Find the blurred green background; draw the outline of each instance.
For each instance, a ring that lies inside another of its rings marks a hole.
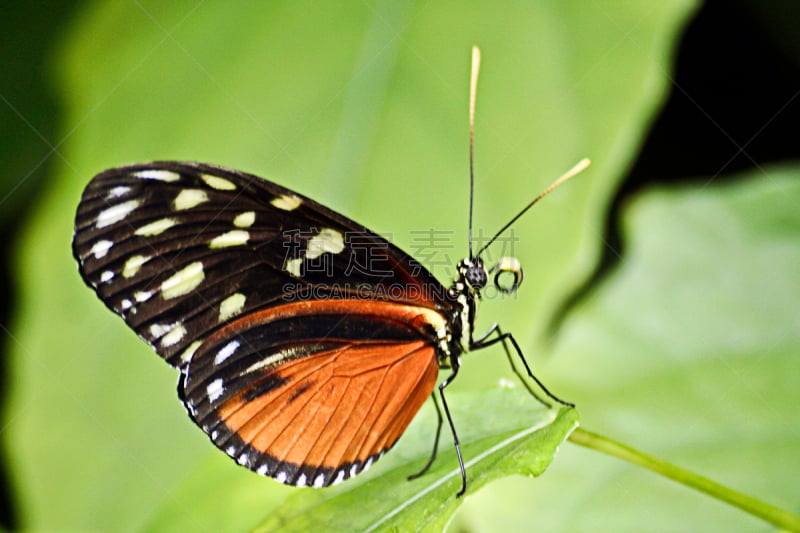
[[[189,421],[175,395],[175,375],[82,285],[70,252],[72,220],[82,188],[94,174],[110,166],[157,159],[202,160],[256,173],[311,196],[415,252],[415,231],[450,230],[454,239],[426,261],[443,282],[452,272],[447,265],[466,254],[467,164],[467,100],[470,46],[477,43],[483,52],[476,135],[476,231],[491,234],[555,177],[585,155],[593,160],[591,170],[550,197],[514,227],[515,252],[526,271],[526,282],[513,298],[488,297],[481,307],[479,330],[497,320],[519,339],[541,378],[561,396],[578,403],[583,425],[798,513],[800,485],[796,479],[800,421],[800,190],[797,135],[800,45],[793,23],[800,14],[794,3],[668,1],[414,2],[139,2],[26,2],[3,5],[0,100],[0,217],[2,236],[4,446],[2,526],[37,530],[242,530],[258,524],[296,490],[252,475],[219,453]],[[764,524],[733,509],[617,461],[565,444],[548,473],[535,480],[512,476],[467,496],[449,528],[454,531],[768,530]],[[499,349],[466,355],[455,392],[486,390],[511,375]],[[407,438],[429,439],[427,407]]]

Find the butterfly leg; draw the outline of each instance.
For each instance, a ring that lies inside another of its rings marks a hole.
[[[461,472],[462,483],[462,487],[455,497],[460,497],[465,493],[467,484],[465,467],[455,426],[446,401],[444,393],[444,389],[454,380],[457,375],[460,365],[457,357],[451,357],[451,365],[453,372],[444,380],[439,385],[439,391],[446,417],[450,426]]]
[[[432,453],[427,463],[421,470],[414,474],[411,475],[406,479],[411,480],[415,479],[426,473],[432,465],[437,455],[441,431],[443,423],[443,418],[439,404],[435,392],[431,393],[431,398],[435,406],[437,417],[438,418],[435,438]]]
[[[470,350],[482,349],[500,342],[504,349],[513,371],[520,379],[531,394],[541,403],[542,403],[550,408],[550,404],[540,398],[523,377],[514,362],[509,349],[508,344],[510,342],[522,363],[527,373],[527,376],[532,379],[545,394],[558,403],[568,407],[576,407],[573,403],[562,400],[550,392],[547,388],[532,372],[517,342],[511,333],[503,333],[496,322],[490,329],[470,346]],[[487,339],[492,333],[496,333],[495,337],[491,339]]]
[[[542,398],[531,386],[528,381],[520,372],[510,352],[507,341],[503,340],[502,345],[508,361],[511,368],[520,381],[525,387],[531,396],[532,396],[540,403],[549,408],[551,407],[551,404]],[[480,337],[472,342],[471,349],[479,349],[498,342],[500,338],[485,342],[489,336],[496,333],[498,337],[502,337],[497,321]]]
[[[477,349],[482,346],[483,343],[491,334],[496,333],[499,327],[498,322],[494,322],[490,328],[482,335],[478,339],[472,340],[471,344],[470,349]]]

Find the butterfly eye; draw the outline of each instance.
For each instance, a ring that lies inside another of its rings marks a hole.
[[[498,263],[493,267],[490,272],[495,274],[494,279],[494,283],[497,289],[507,294],[515,292],[521,284],[523,279],[523,273],[520,262],[516,258],[510,257],[502,257]],[[509,281],[509,275],[511,278]]]

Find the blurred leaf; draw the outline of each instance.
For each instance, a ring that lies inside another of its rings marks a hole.
[[[585,155],[595,160],[586,176],[559,191],[514,227],[513,240],[490,251],[495,256],[516,252],[528,274],[519,299],[484,299],[480,329],[501,318],[531,354],[550,314],[569,289],[579,285],[597,260],[606,205],[664,94],[674,40],[696,1],[592,3],[556,0],[503,6],[405,2],[347,3],[151,2],[95,2],[74,22],[56,60],[66,111],[62,166],[25,236],[17,271],[24,297],[13,333],[13,384],[4,436],[11,453],[25,527],[38,529],[137,529],[170,504],[187,517],[202,516],[217,524],[241,503],[238,491],[222,492],[212,507],[199,497],[208,480],[225,479],[237,487],[249,486],[252,475],[221,456],[187,419],[174,393],[175,374],[82,287],[70,250],[72,221],[81,190],[91,176],[109,166],[151,159],[199,159],[257,173],[305,193],[380,232],[391,232],[394,240],[445,279],[466,247],[467,169],[467,93],[470,46],[482,46],[483,68],[478,107],[476,235],[489,235],[563,170]],[[508,372],[502,358],[471,355],[454,388],[486,387]],[[277,505],[295,490],[264,480],[256,498],[260,513]],[[433,228],[445,232],[448,242],[438,249],[418,240]]]
[[[16,231],[17,221],[27,209],[40,181],[45,177],[50,158],[58,152],[59,139],[57,134],[60,118],[50,82],[43,74],[47,72],[60,22],[75,7],[74,3],[45,0],[35,3],[4,4],[3,15],[0,19],[0,63],[3,67],[3,75],[0,79],[0,159],[4,169],[0,176],[0,233],[6,235],[5,227]]]
[[[800,168],[765,168],[727,184],[651,190],[630,204],[623,217],[628,252],[622,266],[569,318],[547,379],[557,372],[561,381],[573,384],[558,390],[578,403],[585,426],[774,505],[797,512],[800,490],[795,469],[800,448],[800,324],[797,311],[800,300]],[[524,531],[534,515],[537,527],[547,531],[723,530],[728,531],[768,530],[767,524],[736,509],[618,461],[566,445],[543,484],[512,480],[494,485],[476,497],[457,520],[475,531]]]

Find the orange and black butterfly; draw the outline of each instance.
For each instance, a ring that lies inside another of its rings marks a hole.
[[[366,470],[396,443],[427,398],[433,394],[441,367],[451,371],[437,388],[452,431],[462,472],[462,494],[466,487],[464,467],[444,392],[459,372],[461,353],[501,342],[524,359],[515,338],[495,327],[476,340],[473,336],[477,299],[492,275],[499,289],[512,293],[523,279],[517,260],[506,259],[487,269],[480,255],[492,241],[457,264],[458,278],[446,288],[428,270],[390,242],[357,223],[300,194],[250,174],[199,163],[157,162],[109,169],[95,177],[85,189],[77,210],[73,248],[83,279],[107,305],[180,374],[179,394],[190,416],[216,446],[241,465],[289,485],[321,487],[336,484]],[[502,284],[499,275],[510,272],[513,282]]]

